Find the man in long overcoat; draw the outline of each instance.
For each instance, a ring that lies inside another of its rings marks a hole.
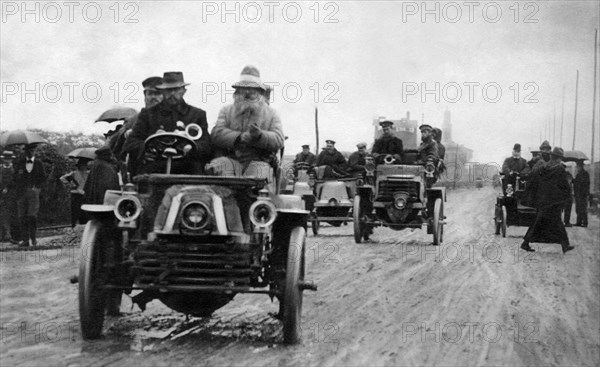
[[[573,181],[573,185],[575,197],[576,212],[577,218],[575,226],[587,227],[588,223],[587,208],[590,189],[590,180],[589,173],[584,169],[583,165],[583,161],[577,161],[577,173]]]
[[[163,100],[159,104],[141,111],[131,133],[126,140],[124,149],[139,162],[142,162],[144,150],[144,142],[146,138],[160,130],[167,132],[172,132],[178,129],[178,122],[182,122],[186,126],[193,123],[199,125],[202,131],[202,137],[196,141],[197,150],[196,154],[190,154],[185,158],[173,163],[172,173],[200,174],[205,163],[209,162],[212,155],[212,150],[210,146],[210,136],[208,132],[208,125],[205,111],[187,104],[183,98],[186,91],[186,87],[190,83],[185,83],[181,72],[165,72],[162,83],[155,87],[163,92]],[[146,162],[141,165],[141,172],[164,172],[165,162]]]
[[[114,163],[114,159],[110,146],[106,145],[96,150],[96,158],[93,162],[83,189],[84,193],[84,197],[83,202],[86,204],[101,204],[103,203],[106,190],[119,190],[120,186],[116,167]]]
[[[561,163],[564,153],[563,148],[555,147],[551,153],[551,160],[540,169],[540,176],[539,185],[535,188],[538,192],[536,196],[539,200],[537,204],[537,214],[534,222],[529,228],[524,238],[521,248],[527,251],[536,251],[530,247],[530,242],[549,243],[557,243],[561,244],[564,253],[573,249],[569,242],[568,236],[561,218],[561,211],[570,193],[570,189],[567,179],[565,170]]]
[[[293,162],[294,166],[293,169],[295,177],[299,169],[311,169],[315,164],[316,160],[316,156],[310,150],[310,146],[306,144],[302,146],[302,150],[300,153],[296,154],[295,158]]]

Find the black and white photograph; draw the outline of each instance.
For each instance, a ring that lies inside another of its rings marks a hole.
[[[600,366],[600,133],[599,0],[394,1],[340,0],[255,1],[221,0],[98,0],[94,1],[0,0],[0,365],[13,366]]]

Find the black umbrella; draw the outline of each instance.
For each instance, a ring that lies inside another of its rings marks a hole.
[[[0,146],[18,145],[25,144],[25,145],[32,144],[47,143],[47,141],[43,138],[37,134],[30,131],[24,130],[11,130],[13,131],[8,131],[0,135]]]
[[[83,148],[78,148],[70,152],[67,156],[73,158],[81,158],[93,160],[96,158],[95,151],[99,148],[91,147],[87,147]]]
[[[101,114],[95,122],[104,121],[111,123],[112,122],[120,120],[124,120],[138,113],[135,109],[127,107],[116,107],[106,111]]]
[[[570,161],[573,162],[588,160],[590,159],[583,153],[583,152],[575,150],[571,151],[565,151],[563,161],[568,162]]]

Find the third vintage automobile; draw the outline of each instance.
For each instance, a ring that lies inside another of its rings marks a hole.
[[[269,192],[266,179],[170,174],[170,165],[196,146],[197,131],[191,134],[189,129],[184,132],[158,133],[149,137],[144,144],[147,156],[168,161],[166,173],[140,175],[122,191],[107,192],[103,205],[83,205],[91,218],[83,231],[79,281],[79,306],[82,334],[85,339],[95,339],[101,336],[105,312],[120,305],[122,293],[139,292],[131,298],[143,311],[148,301],[157,299],[176,311],[205,318],[232,300],[237,293],[261,293],[279,301],[278,318],[283,322],[283,340],[286,344],[299,342],[303,290],[317,290],[314,284],[305,280],[305,241],[308,211],[304,210],[300,197]],[[240,202],[249,198],[253,203],[244,209]]]
[[[426,226],[428,234],[433,234],[433,245],[438,245],[443,241],[444,211],[444,203],[446,198],[445,187],[426,188],[426,179],[434,174],[434,167],[415,164],[416,158],[416,151],[405,151],[403,163],[399,164],[391,156],[387,156],[384,164],[375,166],[372,160],[367,161],[365,178],[359,183],[353,205],[354,229],[354,237],[356,244],[368,239],[374,227],[383,226],[396,230]]]

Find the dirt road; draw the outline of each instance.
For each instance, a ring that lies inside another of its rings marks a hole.
[[[318,237],[309,236],[307,243],[307,277],[319,285],[318,293],[305,292],[303,312],[303,344],[291,347],[281,346],[281,325],[267,314],[278,309],[265,295],[243,295],[215,313],[211,319],[188,319],[170,310],[157,301],[150,303],[144,314],[127,299],[123,300],[121,317],[109,318],[105,324],[105,338],[94,342],[82,341],[78,325],[77,285],[69,284],[68,278],[78,270],[78,247],[32,252],[1,252],[0,278],[1,364],[5,366],[90,365],[293,365],[461,365],[518,366],[522,365],[591,366],[600,364],[600,234],[598,217],[590,217],[590,228],[567,228],[574,250],[563,256],[559,245],[533,244],[538,252],[526,253],[518,248],[526,227],[509,227],[506,239],[494,235],[492,218],[495,193],[490,187],[479,190],[449,192],[445,211],[448,217],[442,247],[430,246],[431,236],[423,230],[397,232],[377,227],[371,242],[358,245],[353,241],[351,224],[339,228],[323,227]]]

